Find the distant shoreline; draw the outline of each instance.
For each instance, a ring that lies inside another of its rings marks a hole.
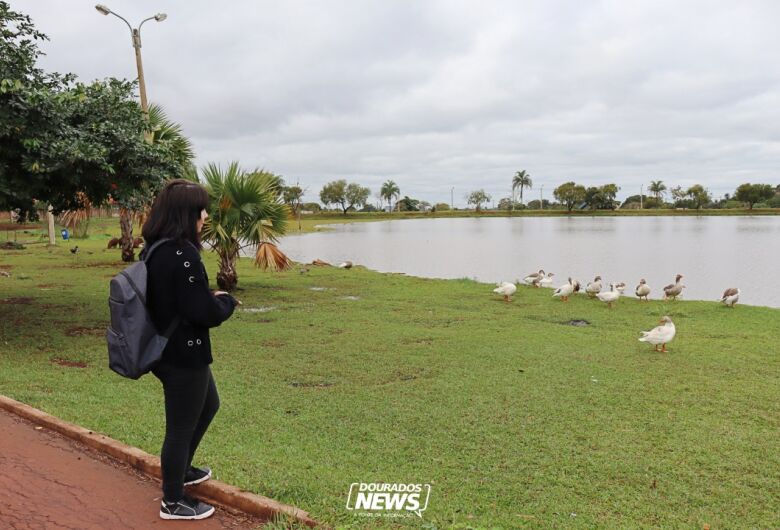
[[[626,210],[592,210],[568,212],[564,210],[522,210],[513,212],[498,210],[486,210],[479,213],[472,210],[462,210],[434,212],[351,212],[346,215],[336,212],[324,212],[302,215],[300,231],[297,219],[291,217],[288,221],[287,235],[291,235],[321,231],[326,229],[318,225],[410,219],[508,217],[638,217],[684,217],[713,216],[773,216],[780,215],[780,208],[757,208],[752,210],[744,209],[719,209],[683,210],[661,209]]]

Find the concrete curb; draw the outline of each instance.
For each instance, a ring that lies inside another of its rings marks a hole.
[[[127,445],[104,435],[70,423],[4,395],[0,395],[0,408],[20,416],[113,457],[157,479],[161,479],[161,471],[159,458],[151,455],[138,448]],[[308,513],[294,506],[283,504],[266,497],[242,490],[234,486],[213,479],[192,487],[200,499],[228,508],[270,520],[275,517],[291,519],[311,527],[321,526],[318,522],[310,518]]]

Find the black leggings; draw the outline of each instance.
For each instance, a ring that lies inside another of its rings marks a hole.
[[[166,428],[165,437],[161,452],[162,486],[165,501],[175,502],[182,498],[184,477],[192,462],[194,454],[203,436],[219,407],[220,403],[215,383],[209,364],[196,369],[182,368],[161,362],[152,371],[163,384],[165,400]]]

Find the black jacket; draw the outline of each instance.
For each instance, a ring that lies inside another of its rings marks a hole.
[[[177,314],[182,319],[171,336],[162,355],[162,362],[188,368],[195,368],[212,363],[209,328],[216,327],[231,316],[237,302],[232,296],[226,295],[215,296],[209,289],[208,277],[199,253],[195,246],[187,242],[167,241],[156,248],[147,262],[147,307],[158,333],[164,333]]]

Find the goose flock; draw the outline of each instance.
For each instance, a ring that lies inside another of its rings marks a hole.
[[[608,284],[609,290],[604,290],[602,277],[597,275],[582,290],[580,281],[569,277],[567,282],[557,288],[553,286],[553,273],[541,269],[522,278],[524,283],[535,288],[554,288],[552,296],[566,303],[570,297],[582,291],[591,299],[597,299],[611,308],[624,293],[627,286],[625,282],[615,282]],[[637,340],[654,345],[655,351],[666,352],[666,345],[673,340],[676,334],[676,327],[669,316],[664,316],[660,321],[660,325],[649,331],[641,331],[641,337]],[[677,274],[674,282],[663,287],[663,300],[675,300],[680,296],[686,286],[682,282],[684,275]],[[508,282],[500,282],[493,292],[503,296],[504,302],[510,302],[517,289],[516,283]],[[741,293],[740,288],[727,288],[719,301],[728,307],[733,308],[738,301]],[[641,301],[649,301],[651,288],[643,277],[639,282],[634,291],[635,296]]]

